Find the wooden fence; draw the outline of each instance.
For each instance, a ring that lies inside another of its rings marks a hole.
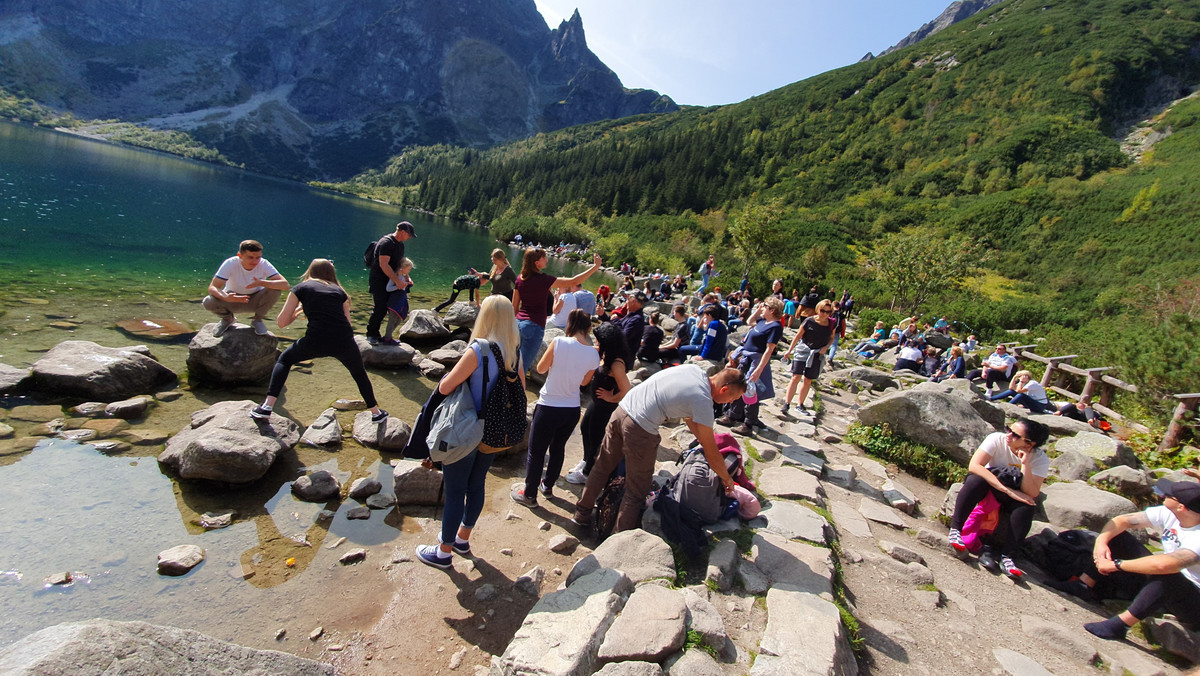
[[[1121,390],[1132,393],[1138,393],[1138,387],[1110,375],[1111,367],[1081,368],[1074,366],[1072,362],[1078,355],[1047,357],[1036,354],[1033,350],[1038,345],[1020,345],[1016,343],[1004,343],[1018,359],[1027,359],[1045,364],[1046,368],[1040,384],[1048,391],[1053,391],[1076,402],[1086,396],[1090,396],[1095,410],[1138,431],[1149,432],[1148,428],[1127,418],[1111,408],[1116,391]],[[1186,427],[1186,421],[1197,409],[1200,404],[1200,393],[1173,395],[1179,402],[1158,450],[1164,450],[1177,446]],[[1067,387],[1072,380],[1084,382],[1081,391],[1077,393]]]

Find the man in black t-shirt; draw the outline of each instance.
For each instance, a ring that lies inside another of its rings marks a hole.
[[[374,305],[366,330],[366,338],[372,345],[377,344],[380,339],[380,326],[387,312],[387,305],[389,294],[386,287],[390,280],[403,289],[404,283],[399,279],[398,272],[405,257],[405,242],[416,235],[413,226],[409,221],[401,221],[396,226],[395,233],[384,236],[376,244],[374,265],[370,268],[369,279],[369,291],[372,295]]]

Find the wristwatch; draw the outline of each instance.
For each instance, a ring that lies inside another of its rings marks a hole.
[[[1123,560],[1118,558],[1119,559],[1113,559],[1113,561],[1115,568],[1119,571],[1123,571],[1122,566]]]

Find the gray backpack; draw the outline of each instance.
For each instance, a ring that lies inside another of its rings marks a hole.
[[[693,510],[703,523],[714,523],[719,520],[724,510],[723,500],[724,491],[719,475],[709,466],[702,449],[698,448],[687,453],[684,457],[682,466],[675,476],[667,482],[663,489],[677,502],[682,506]]]

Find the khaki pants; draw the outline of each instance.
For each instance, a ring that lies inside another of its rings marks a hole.
[[[596,461],[576,508],[580,513],[592,510],[600,493],[607,484],[612,472],[624,458],[626,474],[624,497],[619,510],[614,533],[637,528],[651,487],[658,446],[660,441],[659,435],[646,432],[622,408],[617,408],[608,424]]]
[[[281,290],[264,288],[260,291],[251,295],[247,303],[228,302],[207,294],[201,302],[205,309],[217,315],[223,319],[228,318],[232,319],[236,314],[251,314],[253,319],[264,319],[276,303],[282,294]]]

